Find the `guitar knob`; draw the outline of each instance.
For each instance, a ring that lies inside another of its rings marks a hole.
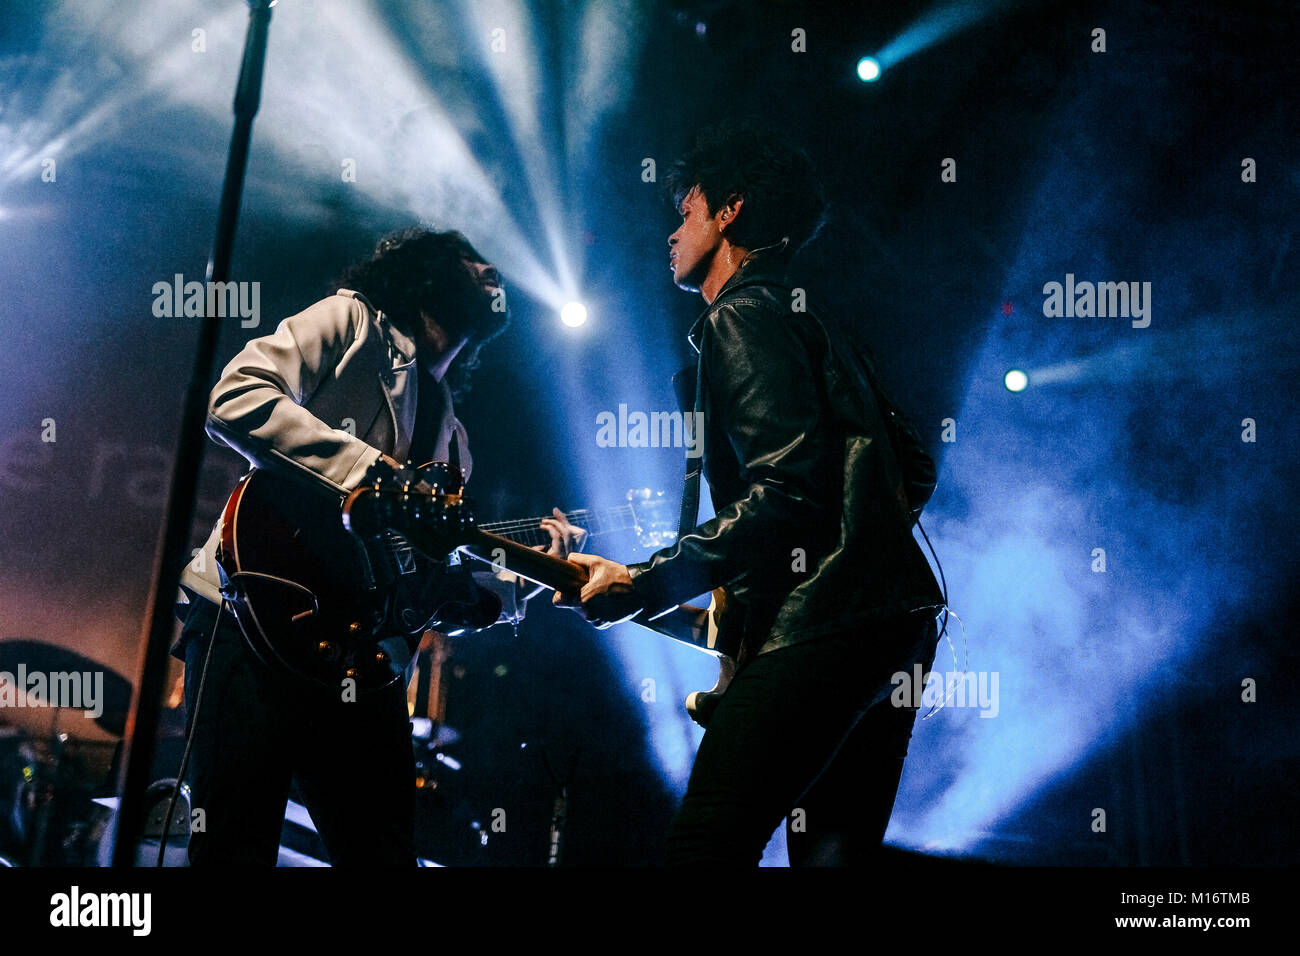
[[[345,672],[344,677],[351,679],[356,679],[359,675],[358,670],[354,667],[349,667]]]
[[[385,665],[389,662],[389,656],[386,652],[380,651],[376,653],[375,658],[376,664]]]
[[[361,622],[356,622],[354,621],[348,625],[348,632],[351,634],[356,634],[360,632],[362,628]]]

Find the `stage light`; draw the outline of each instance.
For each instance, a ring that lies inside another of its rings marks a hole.
[[[863,57],[858,61],[857,68],[857,76],[864,82],[871,82],[876,80],[880,77],[881,69],[879,63],[874,58],[868,57]]]
[[[560,319],[567,327],[576,328],[584,325],[588,317],[587,308],[579,301],[570,301],[563,306],[560,311]]]
[[[1006,373],[1004,377],[1004,384],[1007,389],[1013,393],[1022,391],[1026,389],[1029,381],[1026,373],[1021,370],[1013,368]]]

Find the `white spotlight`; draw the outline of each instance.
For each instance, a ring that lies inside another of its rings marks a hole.
[[[563,306],[560,311],[560,319],[567,327],[576,328],[585,324],[588,317],[587,308],[579,301],[570,301]]]
[[[857,74],[860,80],[864,82],[873,82],[879,78],[881,71],[880,65],[876,59],[869,57],[863,57],[858,61],[857,68]]]
[[[1026,373],[1021,370],[1013,368],[1006,373],[1004,377],[1004,384],[1007,389],[1012,392],[1022,392],[1027,386],[1029,381]]]

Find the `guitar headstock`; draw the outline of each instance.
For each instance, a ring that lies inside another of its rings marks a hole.
[[[343,504],[343,524],[348,531],[362,538],[378,538],[390,531],[398,532],[412,545],[432,558],[442,558],[468,540],[476,521],[463,495],[464,483],[460,468],[444,462],[432,462],[415,469],[408,465],[399,470],[380,459],[369,469],[360,486],[348,495]]]
[[[428,491],[432,490],[449,495],[462,495],[464,487],[463,474],[458,466],[445,462],[432,461],[416,467],[409,461],[399,469],[393,467],[381,457],[369,467],[359,487],[408,487],[412,490]],[[418,488],[421,483],[430,487]]]
[[[653,491],[648,488],[628,490],[626,497],[632,512],[634,527],[640,547],[653,552],[671,544],[677,539],[677,517],[673,502],[666,497],[663,491]]]

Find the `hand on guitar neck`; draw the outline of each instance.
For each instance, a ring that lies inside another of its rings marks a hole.
[[[551,536],[551,545],[535,545],[534,549],[559,558],[568,559],[582,550],[588,535],[587,531],[570,523],[566,514],[557,507],[552,512],[554,517],[540,519],[540,528]]]
[[[550,545],[534,545],[531,549],[558,558],[571,560],[573,555],[579,552],[584,544],[588,535],[587,531],[570,523],[566,515],[558,507],[553,509],[554,518],[541,518],[539,524],[540,529],[548,533],[552,539]],[[523,602],[532,601],[545,587],[503,569],[495,573],[499,579],[513,581],[520,589],[518,601]]]
[[[578,593],[557,590],[553,598],[554,605],[575,610],[596,627],[604,628],[632,619],[644,609],[635,591],[627,566],[596,555],[573,554],[568,557],[569,561],[582,567],[587,573],[587,579]]]

